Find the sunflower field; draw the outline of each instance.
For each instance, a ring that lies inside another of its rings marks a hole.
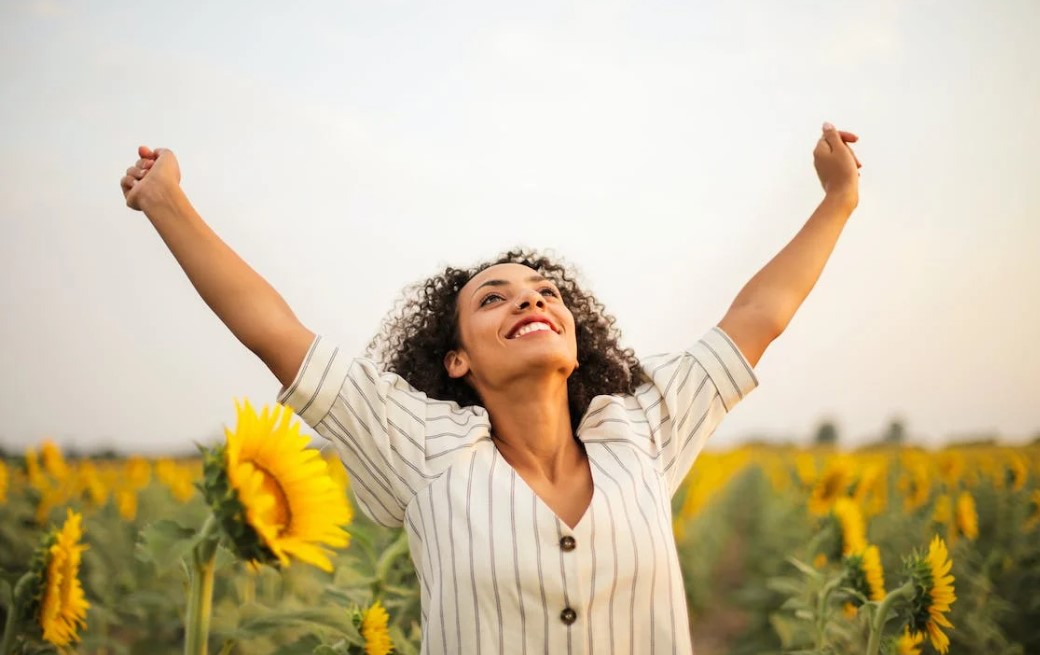
[[[45,652],[122,653],[409,654],[419,650],[419,592],[404,533],[379,527],[354,512],[348,476],[337,459],[312,449],[282,407],[257,412],[246,403],[226,441],[190,458],[71,458],[49,440],[0,462],[0,654]],[[780,653],[910,654],[935,652],[1022,655],[1040,651],[1040,445],[1014,447],[980,444],[933,451],[892,447],[855,451],[749,446],[701,455],[673,503],[674,525],[698,655]]]

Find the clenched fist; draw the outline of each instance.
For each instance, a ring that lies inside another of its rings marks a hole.
[[[858,183],[860,163],[849,145],[858,141],[858,136],[852,133],[838,130],[830,123],[824,123],[823,132],[813,152],[815,168],[824,191],[829,195],[840,195],[847,198],[855,206],[858,202]]]
[[[178,162],[172,151],[161,148],[153,150],[141,145],[138,149],[139,160],[126,170],[126,174],[120,181],[127,206],[133,209],[147,212],[150,207],[171,197],[171,192],[179,188],[181,177]]]

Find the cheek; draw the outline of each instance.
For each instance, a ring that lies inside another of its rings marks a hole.
[[[568,327],[567,331],[570,336],[570,340],[576,350],[577,334],[577,327],[576,323],[572,314],[568,310],[566,316]]]
[[[460,333],[463,340],[463,346],[468,350],[479,350],[489,343],[493,343],[497,337],[498,324],[488,314],[479,314],[470,317],[464,324],[460,326]]]

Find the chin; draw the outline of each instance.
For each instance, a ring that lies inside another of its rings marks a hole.
[[[503,373],[510,372],[521,375],[528,372],[539,371],[565,371],[569,375],[575,369],[575,354],[551,350],[528,353],[521,357],[513,357],[507,362],[501,362],[496,368]]]
[[[575,356],[564,353],[545,353],[526,360],[527,367],[548,371],[563,371],[569,376],[575,368]]]

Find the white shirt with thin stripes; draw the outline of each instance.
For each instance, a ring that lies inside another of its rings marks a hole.
[[[423,654],[523,653],[527,654],[644,653],[692,653],[684,589],[672,527],[671,499],[706,441],[725,415],[759,383],[754,371],[727,334],[715,326],[686,351],[643,359],[642,365],[652,379],[631,395],[596,396],[576,430],[590,461],[595,491],[588,509],[573,529],[559,519],[500,455],[492,439],[487,410],[428,398],[397,375],[380,371],[372,361],[350,357],[324,339],[316,337],[294,382],[277,397],[336,447],[350,475],[357,503],[372,520],[389,527],[405,527],[420,585]]]

